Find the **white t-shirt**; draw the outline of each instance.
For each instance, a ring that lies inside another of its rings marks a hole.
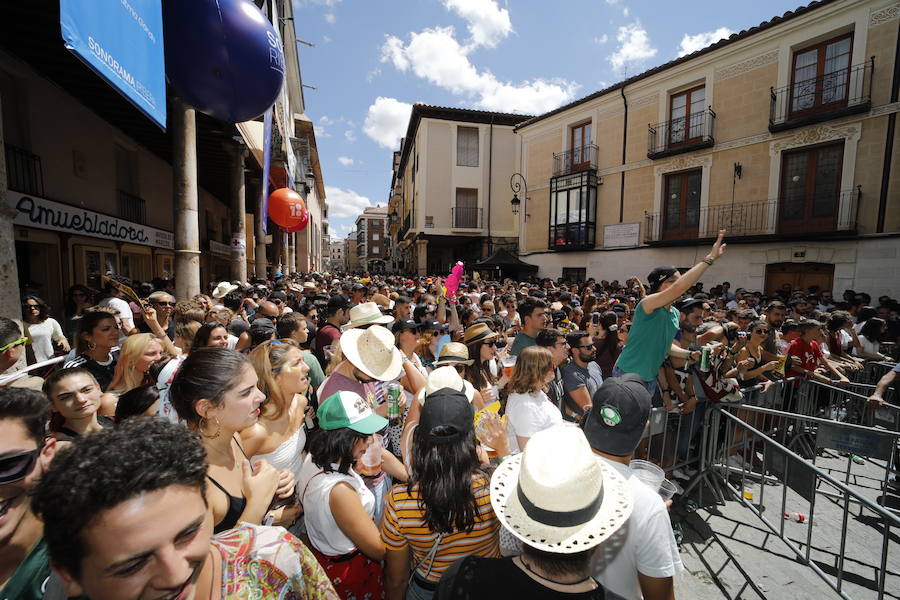
[[[329,502],[331,491],[336,484],[343,482],[347,483],[357,491],[362,505],[370,517],[374,519],[375,509],[375,496],[365,485],[362,479],[351,467],[348,474],[333,472],[326,473],[312,462],[312,456],[307,455],[295,485],[301,496],[301,503],[304,508],[304,521],[312,546],[327,556],[339,556],[347,554],[356,549],[356,545],[341,531],[332,514]]]
[[[520,451],[517,437],[529,438],[538,432],[558,424],[562,424],[562,416],[559,410],[549,399],[543,391],[526,394],[518,393],[509,393],[506,411],[508,422],[508,433],[510,452]]]
[[[641,600],[642,596],[637,573],[654,578],[669,578],[684,569],[675,540],[668,511],[660,495],[638,479],[627,465],[610,461],[605,461],[628,480],[633,496],[633,510],[625,524],[599,546],[594,555],[592,569],[594,576],[606,589],[628,600]]]
[[[41,362],[53,358],[54,352],[52,344],[54,340],[61,340],[64,336],[59,324],[54,318],[48,317],[43,322],[35,324],[27,324],[28,334],[32,341],[32,348],[36,362]]]
[[[118,315],[122,322],[122,328],[123,334],[134,328],[133,313],[129,305],[126,301],[119,298],[107,297],[100,301],[98,305],[111,308],[117,311]]]
[[[876,341],[871,341],[862,335],[858,335],[858,338],[863,351],[868,354],[879,354],[880,344]],[[854,346],[853,353],[856,356],[860,356],[858,353],[856,348]]]

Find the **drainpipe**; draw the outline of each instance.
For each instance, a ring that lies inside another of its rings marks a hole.
[[[492,182],[492,166],[493,136],[494,114],[491,118],[489,134],[489,165],[487,197],[487,253],[489,257],[493,251],[493,246],[491,232],[491,204]]]
[[[876,229],[877,234],[884,232],[889,187],[892,156],[896,124],[896,112],[889,114],[885,144],[883,168]],[[898,23],[898,34],[895,46],[894,68],[890,103],[896,103],[900,94],[900,23]]]
[[[620,202],[619,223],[623,223],[624,217],[625,178],[626,151],[628,118],[628,104],[624,92],[625,86],[620,87],[620,93],[623,100],[624,108],[623,136],[622,145],[621,162],[623,169],[621,173]]]

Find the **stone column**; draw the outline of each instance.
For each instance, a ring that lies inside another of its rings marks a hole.
[[[231,244],[230,275],[232,280],[247,282],[247,263],[245,213],[246,213],[244,163],[247,152],[246,146],[242,144],[227,147],[232,160],[231,171],[231,231]]]
[[[7,187],[6,162],[0,156],[0,316],[22,321],[21,307],[13,227],[13,219],[19,212],[15,209],[8,206]],[[0,149],[4,149],[3,140],[2,100],[0,100]]]
[[[288,233],[288,257],[287,261],[290,274],[298,271],[296,255],[296,232]]]
[[[417,276],[423,276],[427,275],[427,253],[428,239],[420,239],[416,240]]]
[[[268,182],[262,182],[263,190],[257,203],[257,213],[255,221],[256,230],[255,235],[256,240],[255,257],[255,268],[256,278],[264,280],[266,277],[267,266],[266,249],[266,241],[265,243],[266,234],[263,230],[264,219],[267,218],[263,208],[262,193],[267,193]]]
[[[176,298],[180,300],[188,299],[200,292],[200,264],[198,206],[197,162],[195,110],[177,98],[173,101],[169,131],[172,135],[173,151],[172,155],[174,203],[175,207],[175,260]]]

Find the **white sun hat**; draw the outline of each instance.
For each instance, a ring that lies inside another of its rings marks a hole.
[[[214,299],[221,299],[226,295],[236,290],[239,286],[231,283],[227,281],[221,281],[216,287],[211,294]]]
[[[344,332],[340,338],[340,346],[345,359],[358,369],[368,376],[381,381],[390,381],[399,378],[402,374],[402,355],[395,345],[394,335],[384,327],[377,325],[364,329],[354,329]]]
[[[382,325],[391,323],[395,319],[391,316],[382,314],[378,306],[375,302],[365,302],[352,307],[349,314],[350,320],[347,324],[343,325],[342,329],[347,330],[366,325],[378,324]]]
[[[574,425],[561,424],[541,431],[531,437],[523,453],[504,460],[492,475],[490,494],[492,506],[501,523],[512,535],[534,548],[551,553],[568,554],[587,550],[601,543],[624,524],[632,512],[633,500],[627,481],[610,465],[593,453],[582,431]]]
[[[441,389],[450,388],[464,393],[471,404],[475,394],[474,386],[469,382],[462,379],[462,378],[453,366],[443,366],[435,369],[429,374],[424,387],[420,390],[416,396],[419,403],[423,405],[429,395]]]

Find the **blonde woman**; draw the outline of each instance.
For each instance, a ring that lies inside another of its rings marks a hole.
[[[551,352],[546,347],[532,346],[522,350],[518,357],[513,374],[508,385],[509,393],[506,410],[510,451],[524,450],[530,438],[537,432],[562,423],[562,417],[560,411],[549,399],[545,391],[547,384],[554,379],[554,366]]]
[[[304,460],[307,435],[304,420],[314,414],[308,405],[309,377],[309,368],[299,347],[288,340],[272,340],[259,345],[248,355],[258,378],[257,388],[266,396],[258,422],[239,433],[243,447],[253,461],[264,460],[279,470],[289,470],[297,480]],[[290,526],[299,514],[299,507],[294,505],[283,508],[281,514],[276,516],[277,524]]]
[[[163,357],[163,346],[151,333],[141,333],[128,336],[120,347],[119,361],[116,365],[113,379],[103,398],[100,414],[113,417],[118,397],[137,387],[156,382],[148,374],[149,368]]]

